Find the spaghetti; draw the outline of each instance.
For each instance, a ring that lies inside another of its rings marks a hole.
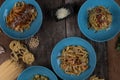
[[[106,7],[100,6],[98,6],[94,8],[90,10],[89,9],[89,13],[88,16],[89,14],[88,20],[90,27],[91,28],[92,28],[96,31],[97,31],[109,28],[109,27],[112,22],[112,16],[108,9],[104,8]]]
[[[65,73],[75,75],[79,75],[83,72],[88,68],[88,53],[83,47],[79,46],[69,46],[65,47],[62,51],[60,58],[59,56],[60,62],[60,66],[64,71]]]
[[[17,2],[14,6],[12,10],[10,12],[6,18],[6,22],[9,27],[16,31],[22,32],[30,27],[30,25],[35,18],[36,18],[37,14],[37,12],[34,6],[30,4],[27,4],[23,2]]]
[[[16,62],[11,59],[9,59],[5,61],[0,65],[0,80],[16,80],[16,79],[21,72],[23,71],[24,67],[25,66],[21,63]]]

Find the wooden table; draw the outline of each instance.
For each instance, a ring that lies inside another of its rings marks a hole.
[[[50,61],[51,52],[53,48],[56,44],[58,42],[64,38],[74,36],[80,37],[86,40],[92,44],[95,49],[97,56],[97,64],[94,72],[92,73],[102,78],[105,78],[105,80],[120,80],[119,78],[120,72],[120,68],[119,70],[120,64],[119,60],[120,58],[120,52],[117,52],[115,49],[115,45],[117,38],[119,35],[119,34],[113,39],[107,42],[104,42],[100,43],[92,41],[85,37],[81,32],[78,27],[77,20],[77,14],[75,14],[72,16],[64,20],[57,22],[49,17],[46,11],[60,6],[69,3],[77,3],[80,7],[84,2],[86,0],[36,0],[40,5],[42,9],[44,17],[42,26],[38,33],[37,32],[36,36],[39,36],[40,44],[38,48],[37,49],[29,50],[34,53],[36,60],[33,64],[34,65],[39,65],[44,66],[52,70],[51,64]],[[1,63],[7,59],[9,58],[10,52],[9,48],[8,47],[9,44],[12,39],[7,36],[3,33],[0,33],[0,45],[3,45],[5,48],[7,53],[0,55],[0,63]],[[0,0],[0,6],[4,1],[5,0]],[[115,1],[120,5],[120,1],[118,0]],[[25,40],[22,41],[26,43],[29,39]]]

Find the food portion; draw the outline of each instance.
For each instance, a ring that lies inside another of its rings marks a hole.
[[[59,56],[60,62],[60,66],[63,70],[65,73],[73,75],[79,75],[83,72],[88,69],[88,53],[85,48],[84,48],[81,46],[76,46],[70,45],[72,46],[68,46],[63,49],[60,58]]]
[[[37,35],[36,37],[34,37],[30,38],[29,43],[28,44],[31,49],[37,48],[39,45],[39,40]]]
[[[102,6],[98,6],[90,10],[89,11],[88,17],[89,15],[88,20],[90,28],[95,29],[93,30],[97,31],[105,29],[108,29],[110,26],[112,22],[112,15],[109,11],[109,10]]]
[[[22,32],[27,29],[30,28],[30,24],[31,24],[34,19],[35,21],[36,15],[37,17],[37,12],[35,8],[32,4],[27,4],[24,2],[18,2],[16,3],[15,4],[13,8],[12,8],[10,12],[6,18],[6,22],[8,26],[9,27],[14,30],[17,31]]]
[[[94,75],[92,76],[91,76],[89,80],[104,80],[106,79],[101,79],[95,75]]]
[[[49,78],[45,76],[38,74],[36,74],[33,78],[33,80],[49,80]]]
[[[27,64],[32,64],[33,63],[35,59],[34,56],[27,48],[24,44],[20,43],[20,41],[19,41],[14,40],[10,42],[9,47],[12,51],[11,53],[11,57],[14,61],[18,61],[22,59],[23,62]]]
[[[0,80],[16,80],[16,79],[18,76],[23,70],[24,69],[23,64],[20,64],[16,62],[11,59],[9,59],[5,61],[0,65]]]
[[[69,9],[63,8],[61,8],[57,10],[56,13],[56,17],[59,19],[63,19],[69,15],[70,15],[70,13]]]

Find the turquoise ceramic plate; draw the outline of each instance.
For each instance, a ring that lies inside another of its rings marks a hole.
[[[32,66],[26,69],[18,76],[17,80],[33,80],[34,75],[39,74],[45,76],[49,78],[49,80],[58,80],[54,73],[52,71],[45,67],[41,66]]]
[[[95,68],[96,64],[96,54],[92,46],[86,41],[80,38],[76,37],[69,37],[71,38],[66,38],[62,40],[58,43],[57,43],[52,52],[51,59],[51,61],[52,67],[55,72],[58,76],[64,80],[85,80],[86,79],[91,75]],[[70,75],[65,73],[60,67],[60,62],[58,58],[61,54],[61,52],[66,46],[70,46],[68,45],[77,45],[82,46],[88,51],[89,65],[88,63],[89,68],[84,72],[77,76],[75,75]]]
[[[87,0],[81,7],[78,14],[78,24],[81,31],[85,36],[94,41],[101,42],[107,41],[113,38],[120,30],[120,25],[119,27],[120,23],[120,7],[113,1],[115,0],[94,0],[94,3],[93,0]],[[104,6],[104,7],[109,9],[109,10],[112,14],[113,19],[112,24],[111,24],[109,29],[107,30],[102,30],[95,33],[95,31],[91,29],[88,29],[89,25],[88,27],[88,10],[97,6]]]
[[[40,7],[38,3],[34,0],[11,0],[13,1],[9,0],[5,0],[5,1],[2,5],[0,11],[0,22],[1,28],[5,34],[12,38],[16,39],[20,39],[20,40],[28,38],[32,36],[37,32],[38,32],[41,26],[42,22],[42,12]],[[9,28],[6,24],[6,17],[9,13],[10,11],[13,7],[16,2],[18,2],[19,1],[25,1],[23,2],[28,3],[34,5],[35,9],[36,7],[37,13],[38,13],[36,18],[32,23],[30,26],[30,29],[24,31],[23,33],[15,31]]]

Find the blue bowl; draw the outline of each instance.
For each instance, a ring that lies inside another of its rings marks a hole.
[[[51,59],[51,61],[52,67],[55,72],[58,76],[64,80],[85,80],[86,79],[91,75],[95,68],[96,64],[96,54],[92,46],[93,45],[91,45],[86,41],[80,38],[76,37],[69,37],[71,38],[66,38],[62,40],[58,43],[57,43],[52,52]],[[89,68],[84,72],[77,76],[78,75],[71,75],[67,74],[61,69],[60,64],[60,60],[57,58],[61,55],[61,51],[67,46],[69,46],[70,45],[78,45],[84,47],[88,52],[88,56],[89,60],[88,64]]]
[[[52,71],[45,67],[41,66],[33,66],[29,67],[22,72],[18,77],[17,80],[33,80],[34,75],[39,74],[45,76],[49,78],[49,80],[58,80],[54,73]]]
[[[88,38],[94,41],[98,42],[102,42],[107,41],[111,39],[116,36],[116,35],[120,30],[120,7],[116,4],[114,0],[94,0],[94,3],[93,0],[87,0],[81,7],[78,14],[78,22],[79,28],[84,35]],[[88,24],[88,10],[97,6],[105,6],[103,7],[110,9],[108,10],[112,13],[112,17],[113,19],[109,29],[107,30],[103,30],[96,32],[92,29],[88,29],[89,25]]]
[[[9,1],[11,0],[5,0],[5,1],[2,5],[0,11],[0,22],[1,28],[5,34],[14,39],[18,39],[21,40],[26,39],[34,35],[35,35],[35,33],[39,31],[40,27],[41,27],[42,21],[43,18],[41,9],[38,3],[34,0],[15,0]],[[36,18],[31,24],[29,29],[24,31],[25,32],[18,32],[8,27],[6,23],[6,17],[9,13],[12,8],[13,8],[15,3],[19,1],[25,1],[23,2],[28,3],[34,5],[35,9],[36,7],[37,13],[38,13]]]

